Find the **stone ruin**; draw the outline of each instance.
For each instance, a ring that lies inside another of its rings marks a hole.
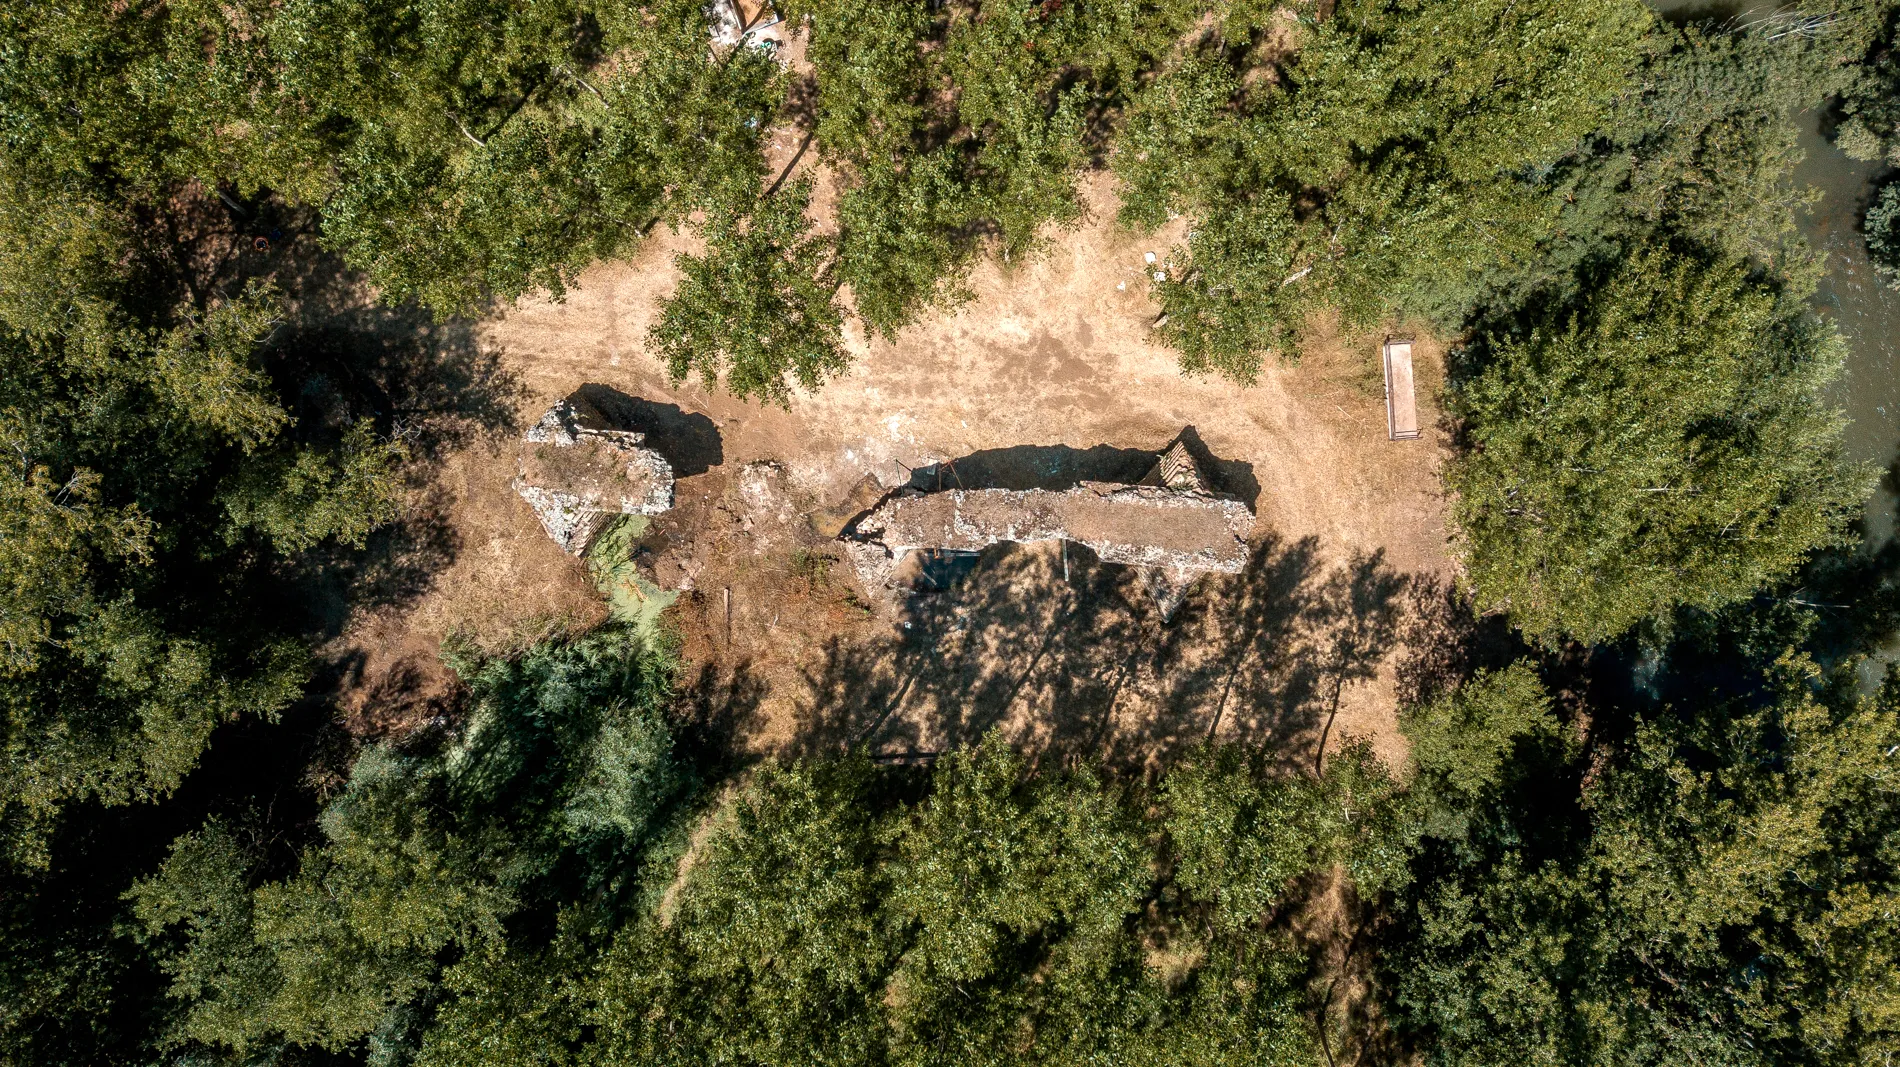
[[[528,446],[520,457],[514,488],[529,505],[550,537],[568,553],[580,556],[615,518],[626,514],[653,515],[668,511],[673,505],[674,477],[670,463],[658,453],[642,446],[644,434],[612,428],[600,410],[578,394],[556,404],[523,436]]]
[[[712,41],[716,48],[730,48],[750,39],[752,46],[782,49],[785,45],[786,25],[768,0],[708,0],[704,8]]]
[[[1067,491],[986,489],[930,492],[899,490],[856,524],[845,549],[867,590],[875,594],[890,588],[895,571],[909,553],[923,551],[973,554],[1000,542],[1030,543],[1057,540],[1086,545],[1104,562],[1136,567],[1167,618],[1173,614],[1194,581],[1206,573],[1238,573],[1246,566],[1253,513],[1242,501],[1209,490],[1192,455],[1179,440],[1160,456],[1154,469],[1135,485],[1086,481]]]

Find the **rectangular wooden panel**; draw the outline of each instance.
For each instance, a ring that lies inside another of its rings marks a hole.
[[[1384,346],[1385,381],[1389,440],[1414,440],[1420,437],[1416,405],[1411,340],[1387,340]]]

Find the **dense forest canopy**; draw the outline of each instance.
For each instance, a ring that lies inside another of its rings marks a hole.
[[[1795,230],[1794,113],[1820,109],[1844,151],[1900,161],[1900,9],[1889,0],[1830,0],[1767,19],[1667,21],[1634,0],[783,0],[800,65],[751,39],[715,46],[701,0],[260,0],[0,3],[0,521],[0,1064],[1316,1064],[1322,1062],[1880,1064],[1900,1051],[1900,682],[1867,658],[1900,623],[1886,554],[1856,551],[1852,524],[1874,474],[1848,461],[1829,399],[1842,343],[1807,304],[1823,265]],[[743,766],[696,734],[671,641],[615,624],[500,655],[451,646],[457,706],[421,731],[325,754],[303,740],[334,710],[314,664],[323,604],[382,579],[358,550],[387,532],[434,451],[488,414],[449,395],[480,363],[432,364],[405,337],[447,338],[526,293],[552,293],[666,225],[700,237],[647,341],[672,374],[784,406],[848,369],[846,324],[886,337],[967,297],[971,269],[1041,255],[1089,212],[1083,180],[1111,175],[1120,225],[1145,232],[1185,217],[1185,237],[1149,290],[1184,371],[1244,385],[1327,315],[1363,329],[1406,317],[1456,340],[1446,395],[1457,438],[1443,470],[1468,597],[1430,683],[1407,688],[1396,765],[1357,741],[1325,756],[1211,742],[1143,770],[1039,762],[996,735],[922,766],[879,765],[855,749]],[[1900,273],[1900,187],[1886,185],[1865,223],[1873,258]],[[795,132],[830,185],[766,162],[773,130]],[[322,243],[320,268],[276,266],[258,250],[304,235]]]
[[[1508,611],[1526,631],[1601,642],[1683,603],[1708,608],[1741,599],[1794,571],[1813,549],[1840,544],[1869,487],[1842,457],[1839,417],[1828,410],[1821,394],[1838,373],[1838,340],[1806,313],[1783,306],[1771,289],[1747,280],[1745,265],[1698,262],[1643,248],[1615,268],[1581,309],[1533,325],[1527,334],[1488,337],[1472,347],[1485,366],[1455,394],[1456,413],[1468,423],[1470,448],[1445,473],[1469,547],[1470,580],[1479,601]]]

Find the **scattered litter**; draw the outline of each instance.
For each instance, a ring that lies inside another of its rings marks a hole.
[[[1156,253],[1149,251],[1144,254],[1144,262],[1151,265],[1155,263],[1157,259]]]
[[[1165,271],[1158,270],[1154,272],[1153,278],[1157,282],[1162,282],[1166,281],[1167,276]]]
[[[706,6],[707,23],[715,50],[743,45],[759,48],[777,57],[785,44],[786,25],[771,5],[754,0],[712,0]]]

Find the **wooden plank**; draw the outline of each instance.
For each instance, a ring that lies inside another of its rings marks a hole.
[[[1391,339],[1384,344],[1384,359],[1389,440],[1414,440],[1420,437],[1416,405],[1412,355],[1412,343],[1410,339]]]

